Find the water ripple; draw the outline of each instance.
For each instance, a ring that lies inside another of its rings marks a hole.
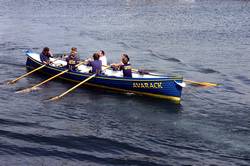
[[[149,56],[158,58],[163,60],[179,63],[181,63],[181,60],[178,59],[173,57],[167,57],[167,55],[159,54],[156,53],[149,49],[148,51],[147,49],[147,51],[149,55]]]
[[[47,145],[55,145],[61,147],[86,151],[100,151],[104,153],[116,153],[129,152],[136,153],[158,157],[162,157],[165,156],[164,154],[159,152],[155,152],[145,149],[132,146],[126,143],[120,142],[113,140],[91,136],[63,136],[49,137],[31,134],[25,134],[10,132],[11,131],[0,130],[1,135],[9,138],[22,140],[24,141],[42,144]],[[84,143],[84,146],[81,145]]]
[[[151,159],[144,158],[140,159],[141,158],[136,159],[136,157],[120,157],[116,158],[104,157],[100,157],[88,154],[73,152],[66,152],[58,150],[52,149],[51,150],[43,148],[23,147],[12,145],[0,144],[0,150],[5,153],[7,153],[11,155],[20,154],[37,157],[47,156],[48,157],[50,156],[57,157],[70,160],[87,161],[103,164],[107,164],[132,165],[147,165],[166,166],[166,164],[162,164],[152,161],[150,161]]]

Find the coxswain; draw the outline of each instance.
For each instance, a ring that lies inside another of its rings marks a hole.
[[[129,58],[127,54],[122,54],[121,56],[121,60],[122,62],[118,64],[111,64],[111,67],[115,70],[122,70],[123,72],[123,76],[125,77],[132,78],[132,71],[131,64],[129,62]]]
[[[52,58],[52,53],[51,53],[49,48],[48,47],[44,47],[44,48],[41,54],[40,53],[40,58],[41,62],[48,65],[48,64],[52,63],[50,60],[51,56]]]

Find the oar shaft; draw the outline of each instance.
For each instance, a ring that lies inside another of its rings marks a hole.
[[[38,70],[39,70],[47,65],[43,65],[39,67],[21,76],[11,81],[10,82],[10,83],[14,83],[23,78],[33,73]]]
[[[58,73],[58,74],[54,76],[49,78],[49,79],[43,81],[38,84],[35,85],[31,87],[32,89],[38,87],[47,82],[67,72],[68,72],[68,69],[60,73]]]
[[[195,85],[208,86],[217,86],[220,84],[206,82],[198,82],[190,80],[186,80],[185,78],[184,82],[190,83]]]
[[[36,88],[51,80],[69,71],[69,69],[68,69],[66,70],[65,70],[59,73],[54,76],[49,78],[49,79],[43,81],[38,84],[35,85],[30,88],[32,89]],[[82,64],[86,62],[82,62],[78,64],[77,63],[76,67],[80,66]]]
[[[50,101],[56,100],[61,98],[70,92],[83,84],[91,79],[97,75],[95,74],[92,75],[84,80],[73,87],[61,94],[50,99]],[[102,70],[105,70],[111,66],[107,66]]]
[[[70,92],[83,84],[94,77],[95,77],[96,74],[95,74],[91,76],[86,79],[78,84],[71,88],[65,92],[58,96],[60,98],[64,96]]]
[[[197,82],[190,80],[185,80],[187,79],[183,80],[186,82],[193,83],[197,83]]]
[[[190,80],[183,79],[185,80],[182,81],[196,85],[207,86],[217,86],[220,84],[205,82],[198,82]],[[148,72],[145,72],[145,74],[147,74],[155,76],[160,76],[160,75]],[[140,71],[136,69],[132,69],[133,72],[138,72]]]
[[[41,69],[47,65],[45,64],[41,66],[23,75],[13,80],[8,82],[10,84],[12,84],[25,77],[35,72],[36,71]],[[59,59],[55,58],[52,62],[52,63],[56,61],[57,60]]]

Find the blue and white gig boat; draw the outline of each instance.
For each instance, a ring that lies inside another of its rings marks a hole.
[[[110,68],[103,71],[104,74],[96,76],[84,84],[90,87],[96,87],[114,91],[125,93],[133,93],[139,95],[149,96],[168,100],[172,101],[176,103],[180,103],[181,99],[181,94],[184,82],[182,77],[172,76],[170,77],[161,75],[141,74],[133,71],[132,78],[127,78],[123,77],[122,71],[114,71]],[[64,79],[68,81],[77,83],[82,81],[92,75],[89,71],[91,70],[91,67],[85,65],[81,65],[78,67],[78,71],[69,71],[59,76],[59,78]],[[51,61],[54,63],[46,66],[39,70],[41,73],[53,76],[65,70],[66,61],[62,60],[57,60],[51,57]],[[39,54],[32,52],[28,51],[26,52],[27,58],[26,67],[31,70],[39,67],[43,65],[41,62]]]

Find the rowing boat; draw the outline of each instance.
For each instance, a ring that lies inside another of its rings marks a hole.
[[[111,69],[105,69],[102,74],[96,76],[84,84],[90,87],[95,87],[115,91],[123,93],[129,93],[146,96],[154,97],[164,99],[171,101],[175,103],[180,103],[181,99],[181,94],[183,86],[183,78],[179,76],[171,76],[157,75],[143,74],[135,72],[132,73],[132,78],[128,78],[124,77],[122,71],[114,71]],[[59,78],[67,80],[67,81],[79,83],[93,74],[89,72],[92,68],[84,64],[79,66],[77,71],[69,71],[61,75]],[[65,70],[66,61],[62,59],[57,59],[51,58],[51,61],[53,61],[53,64],[47,65],[38,71],[41,73],[53,76]],[[26,66],[29,70],[35,69],[43,65],[40,59],[40,55],[34,52],[28,51],[26,53],[27,57]]]

